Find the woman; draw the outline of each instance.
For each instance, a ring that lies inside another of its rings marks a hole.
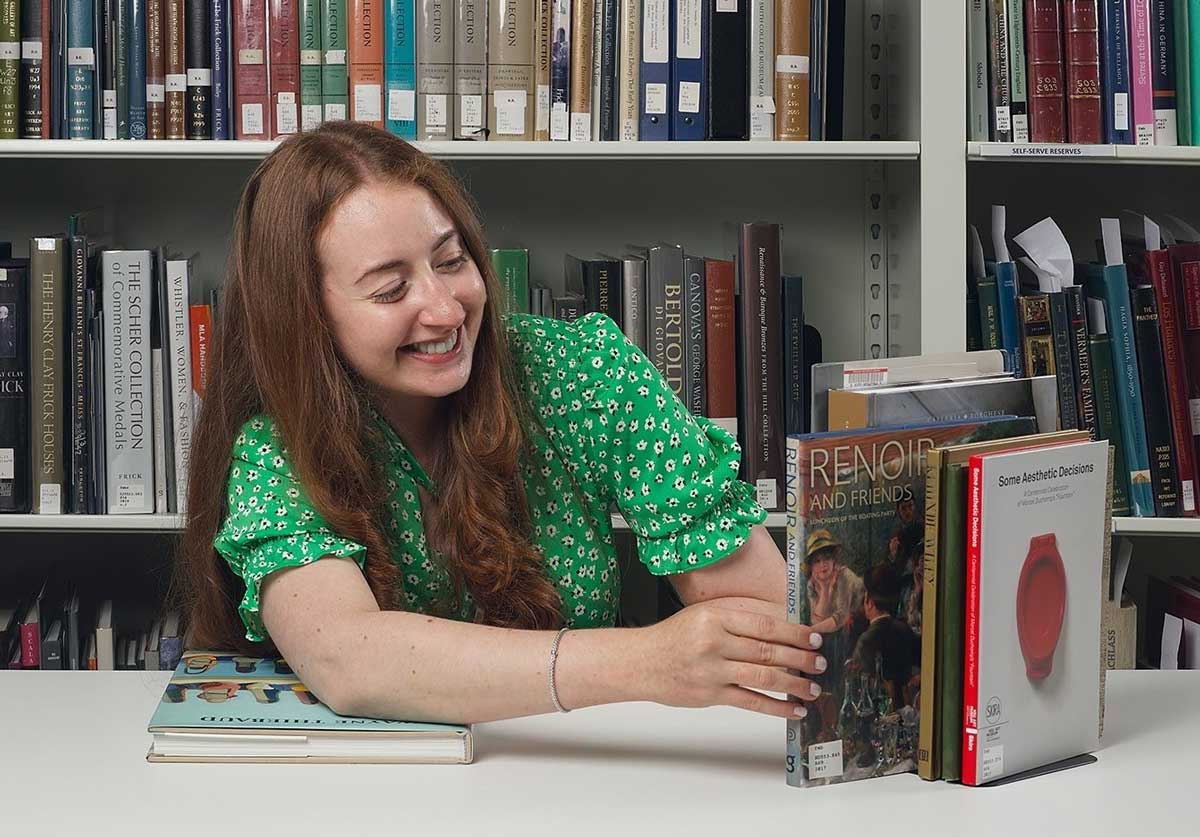
[[[478,722],[631,699],[683,706],[730,704],[777,716],[803,715],[802,702],[768,697],[755,689],[812,697],[820,689],[785,670],[820,671],[819,636],[783,620],[784,566],[747,485],[735,480],[739,452],[727,432],[689,417],[658,374],[606,316],[592,315],[572,324],[519,315],[501,319],[494,301],[501,299],[477,218],[457,181],[440,165],[386,132],[340,121],[282,143],[252,174],[237,211],[216,349],[192,447],[181,581],[191,616],[190,646],[283,655],[306,685],[338,713],[415,720]],[[671,618],[648,628],[614,629],[620,582],[608,510],[613,501],[625,513],[651,572],[668,575],[687,607]]]

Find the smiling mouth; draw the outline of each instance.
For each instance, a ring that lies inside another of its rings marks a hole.
[[[462,332],[461,326],[449,336],[439,341],[430,341],[415,343],[402,347],[401,351],[408,354],[431,358],[446,356],[454,353],[460,347]]]

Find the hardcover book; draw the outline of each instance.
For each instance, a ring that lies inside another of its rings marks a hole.
[[[1109,535],[1106,513],[1108,450],[1104,442],[1089,442],[1035,450],[972,456],[969,470],[967,587],[963,711],[963,783],[982,784],[1094,750],[1098,744],[1101,675],[1100,650],[1104,539]]]
[[[417,723],[336,715],[305,687],[284,659],[247,657],[218,652],[188,651],[181,658],[148,725],[153,741],[146,759],[152,762],[246,762],[470,763],[473,756],[472,728],[468,725]]]
[[[916,770],[917,756],[923,581],[925,476],[926,452],[936,447],[1028,434],[1033,429],[1027,418],[789,436],[786,456],[787,594],[789,622],[810,625],[822,635],[821,653],[829,663],[825,673],[811,677],[822,689],[803,719],[788,720],[786,761],[787,783],[799,786],[824,785]]]

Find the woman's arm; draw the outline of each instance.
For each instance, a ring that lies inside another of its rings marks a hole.
[[[782,617],[786,603],[786,566],[780,550],[764,525],[755,525],[745,543],[730,555],[706,567],[668,576],[685,605],[717,599],[729,599],[746,598],[778,604],[778,613]]]
[[[549,697],[547,664],[553,632],[497,628],[407,612],[381,611],[357,566],[351,560],[326,558],[305,567],[273,573],[263,585],[264,621],[274,641],[302,681],[339,714],[437,721],[460,718],[466,723],[556,711]],[[635,637],[615,629],[580,631],[561,640],[556,673],[559,700],[568,708],[633,699],[631,688],[647,674],[637,669],[644,655],[630,652]]]

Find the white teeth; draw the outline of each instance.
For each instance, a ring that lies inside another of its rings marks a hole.
[[[444,354],[454,349],[457,344],[458,336],[459,332],[456,330],[450,337],[441,342],[429,342],[412,344],[411,348],[418,353],[427,354]]]

